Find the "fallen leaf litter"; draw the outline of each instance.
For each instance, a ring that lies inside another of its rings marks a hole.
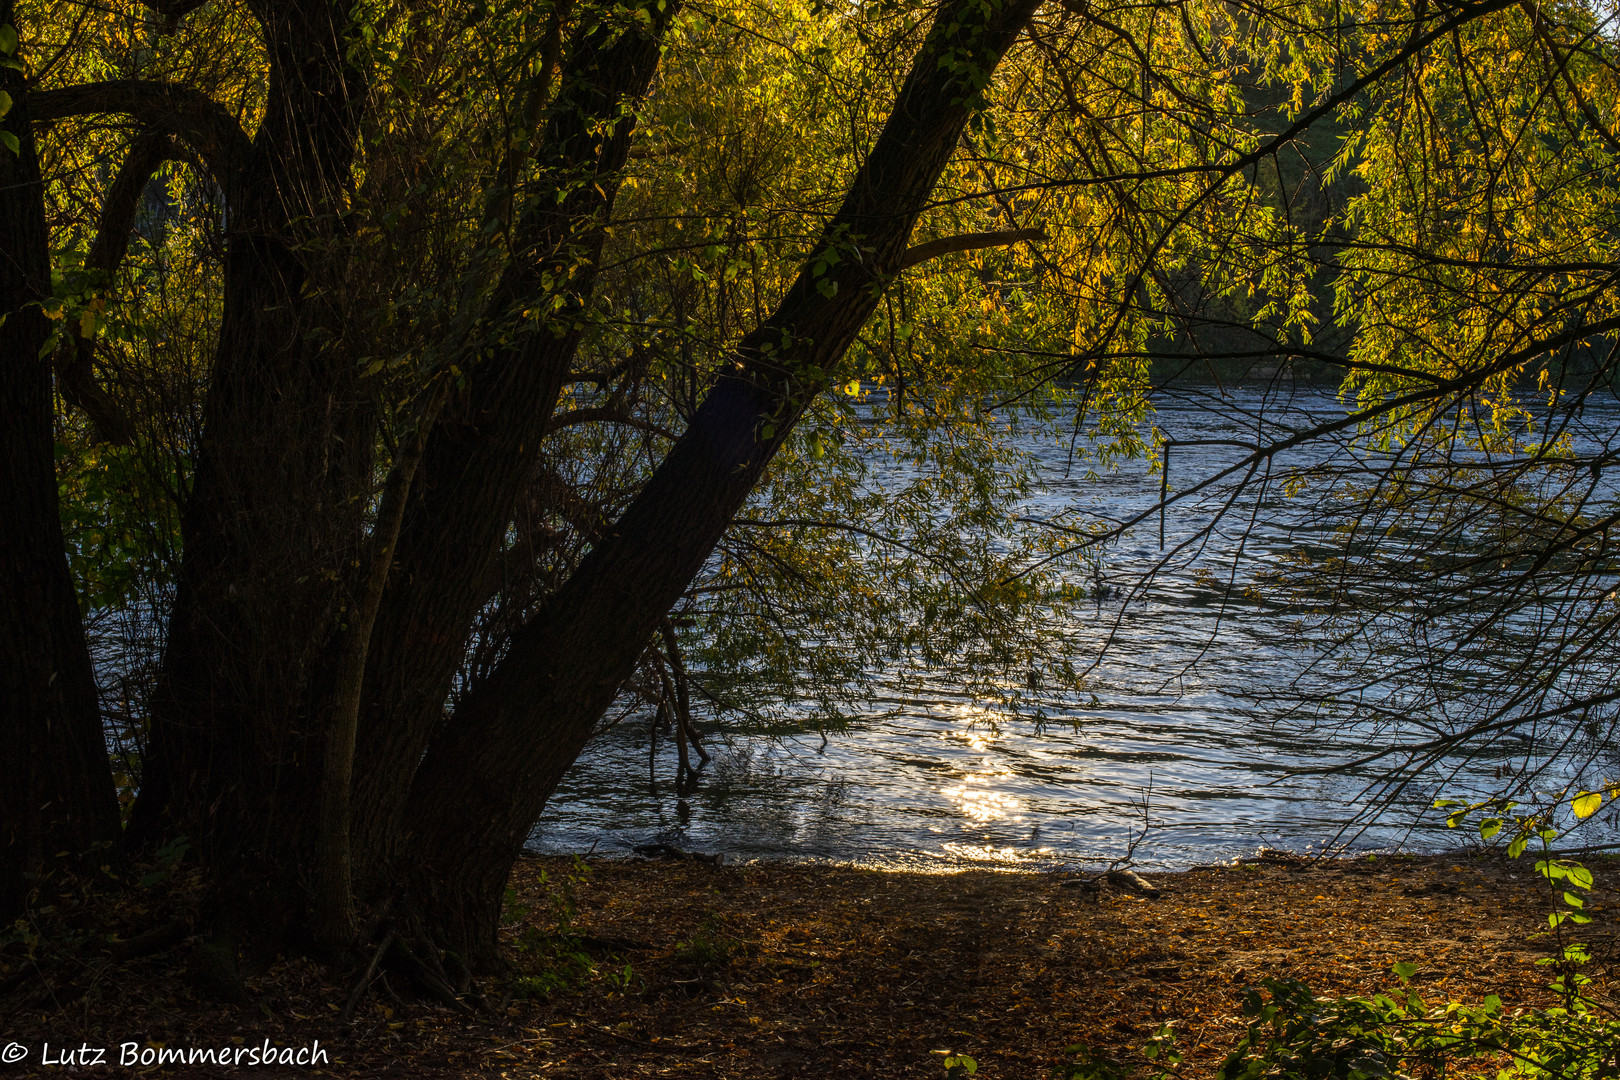
[[[309,960],[278,961],[247,983],[256,1003],[242,1009],[199,1000],[181,979],[178,953],[22,985],[0,1000],[0,1041],[138,1039],[187,1046],[233,1039],[321,1040],[335,1049],[333,1066],[286,1075],[450,1077],[769,1077],[805,1075],[942,1078],[942,1050],[975,1057],[981,1077],[1046,1077],[1070,1043],[1084,1042],[1131,1065],[1150,1034],[1175,1021],[1189,1077],[1208,1076],[1240,1034],[1239,995],[1264,975],[1299,977],[1321,994],[1370,993],[1396,986],[1390,965],[1409,960],[1421,967],[1413,986],[1429,1000],[1473,1000],[1495,993],[1511,1006],[1546,1002],[1545,935],[1549,893],[1528,863],[1453,856],[1305,863],[1276,862],[1144,876],[1152,896],[1125,880],[1094,882],[1076,875],[980,871],[928,874],[775,863],[722,867],[693,861],[592,860],[581,875],[570,859],[525,858],[511,883],[525,914],[502,930],[516,971],[543,975],[563,882],[575,875],[569,929],[592,968],[546,998],[509,997],[514,979],[486,984],[495,1020],[470,1020],[377,987],[346,1026],[338,1015],[350,987]],[[1605,860],[1592,860],[1594,922],[1579,935],[1591,945],[1596,993],[1608,997],[1620,955],[1613,926],[1616,876]],[[190,1078],[238,1073],[166,1068],[163,1077]],[[129,1070],[91,1068],[77,1075],[129,1075]]]

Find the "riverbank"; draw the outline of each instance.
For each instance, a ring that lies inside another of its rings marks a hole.
[[[1179,1020],[1188,1076],[1207,1076],[1243,1030],[1236,1006],[1243,989],[1265,975],[1293,976],[1322,993],[1368,993],[1395,985],[1388,967],[1399,960],[1420,965],[1413,984],[1427,998],[1473,1000],[1495,993],[1511,1005],[1543,1001],[1547,891],[1529,862],[1449,856],[1327,862],[1295,869],[1269,865],[1146,876],[1157,897],[1109,886],[1084,888],[1076,875],[987,872],[923,874],[777,864],[729,867],[690,861],[523,859],[515,873],[506,938],[517,975],[484,987],[497,1016],[493,1024],[391,997],[381,984],[347,1026],[338,1017],[351,988],[309,961],[276,962],[248,983],[256,1004],[233,1008],[199,1001],[181,979],[175,954],[104,968],[85,984],[60,974],[51,985],[23,986],[0,1001],[0,1043],[30,1046],[30,1073],[41,1073],[38,1043],[116,1047],[127,1041],[179,1047],[261,1043],[332,1048],[330,1066],[280,1068],[274,1075],[408,1076],[759,1077],[830,1075],[943,1078],[940,1050],[971,1055],[982,1077],[1044,1077],[1078,1041],[1130,1063],[1147,1038],[1166,1022]],[[1611,996],[1620,962],[1613,920],[1620,907],[1613,861],[1595,860],[1594,921],[1581,936],[1592,944],[1597,994]],[[162,1077],[235,1075],[239,1070],[164,1068]],[[78,1075],[131,1075],[130,1069],[91,1066]]]

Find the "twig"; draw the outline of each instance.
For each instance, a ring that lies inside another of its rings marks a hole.
[[[382,941],[374,953],[364,974],[355,987],[341,1015],[343,1023],[351,1022],[361,1002],[366,991],[374,980],[381,961],[394,939],[394,933],[390,930],[385,935]]]

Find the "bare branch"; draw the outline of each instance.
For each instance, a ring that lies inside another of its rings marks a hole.
[[[907,249],[903,255],[898,269],[902,271],[943,255],[986,248],[1008,246],[1016,243],[1044,241],[1048,238],[1044,228],[1023,229],[970,233],[937,239],[914,245]]]
[[[147,183],[163,162],[173,157],[177,149],[170,136],[154,129],[140,132],[133,141],[104,199],[97,231],[85,263],[87,269],[101,273],[104,292],[125,254],[136,213]],[[94,338],[75,326],[56,352],[54,360],[61,395],[90,418],[100,441],[124,446],[134,441],[134,425],[98,384],[93,370]]]
[[[659,425],[613,408],[580,408],[552,415],[547,424],[546,433],[550,434],[565,427],[587,423],[610,423],[631,427],[658,435],[667,439],[674,440],[678,437],[675,433]]]

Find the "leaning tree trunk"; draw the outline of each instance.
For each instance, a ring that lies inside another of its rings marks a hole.
[[[775,314],[740,344],[736,358],[744,374],[722,378],[708,395],[686,431],[631,505],[563,587],[516,636],[496,672],[465,699],[431,742],[416,776],[407,813],[410,899],[442,941],[474,966],[493,966],[500,900],[510,869],[552,791],[633,668],[662,619],[694,578],[795,422],[877,305],[887,281],[901,266],[909,235],[992,73],[1040,0],[954,0],[941,8],[881,134],[832,222]]]
[[[43,192],[22,72],[0,66],[0,87],[12,101],[0,124],[17,149],[0,146],[0,922],[10,921],[24,900],[28,877],[61,851],[77,855],[117,835],[118,817],[110,766],[100,723],[97,694],[76,596],[65,557],[54,465],[53,399],[48,354],[49,321],[40,305],[51,293]],[[0,26],[15,27],[12,0],[0,0]]]

